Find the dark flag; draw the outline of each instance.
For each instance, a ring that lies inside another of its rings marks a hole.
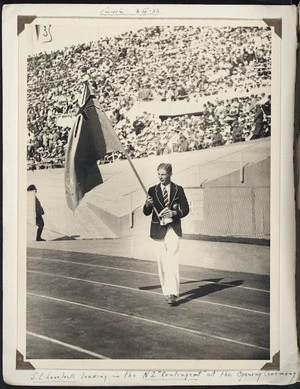
[[[65,182],[66,198],[68,206],[71,210],[75,210],[84,195],[95,187],[103,182],[102,177],[97,164],[97,161],[108,153],[115,151],[124,151],[122,145],[105,113],[102,109],[91,88],[86,80],[79,105],[80,107],[69,135],[65,159]]]

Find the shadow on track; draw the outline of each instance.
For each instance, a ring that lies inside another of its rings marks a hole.
[[[196,288],[180,294],[180,299],[173,305],[178,305],[186,303],[192,300],[200,298],[216,292],[222,291],[222,290],[242,285],[245,282],[242,280],[237,280],[228,282],[224,282],[220,284],[223,278],[218,278],[214,279],[194,280],[182,282],[181,281],[180,285],[184,285],[188,284],[204,282],[209,282],[208,285],[199,286]],[[159,289],[162,287],[159,285],[150,285],[152,286],[139,287],[139,290],[152,290]]]
[[[74,235],[70,236],[63,236],[52,240],[54,241],[58,241],[73,240],[77,240],[75,239],[81,236],[79,235]]]
[[[181,294],[180,295],[180,300],[177,301],[177,305],[183,304],[191,301],[192,300],[200,298],[216,292],[222,291],[222,290],[242,285],[244,281],[242,280],[238,280],[229,282],[225,282],[221,284],[217,284],[222,280],[222,278],[220,279],[209,279],[203,280],[201,281],[211,282],[211,284],[200,286],[194,289],[188,291]]]
[[[151,286],[139,287],[139,290],[152,290],[159,289],[162,287],[159,285],[153,285]],[[190,280],[192,281],[180,282],[180,285],[194,283],[198,283],[203,281],[203,280]],[[214,282],[218,282],[223,279],[221,278]],[[205,280],[204,281],[208,281],[209,280]],[[212,280],[209,281],[213,282]]]

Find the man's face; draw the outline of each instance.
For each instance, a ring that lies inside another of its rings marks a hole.
[[[168,172],[164,169],[159,169],[158,172],[158,177],[160,181],[163,185],[168,185],[170,183],[171,179],[171,174],[167,173]]]

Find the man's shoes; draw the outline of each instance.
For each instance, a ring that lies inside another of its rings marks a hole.
[[[176,296],[174,295],[170,295],[166,296],[167,303],[170,305],[175,305],[176,303]]]
[[[45,241],[45,239],[39,238],[35,239],[38,241]]]

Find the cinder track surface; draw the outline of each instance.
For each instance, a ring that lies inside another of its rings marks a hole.
[[[140,359],[227,360],[258,360],[269,359],[270,307],[269,276],[223,271],[180,265],[181,276],[180,295],[176,306],[169,306],[162,295],[155,262],[105,255],[47,249],[29,248],[27,254],[27,359]]]

